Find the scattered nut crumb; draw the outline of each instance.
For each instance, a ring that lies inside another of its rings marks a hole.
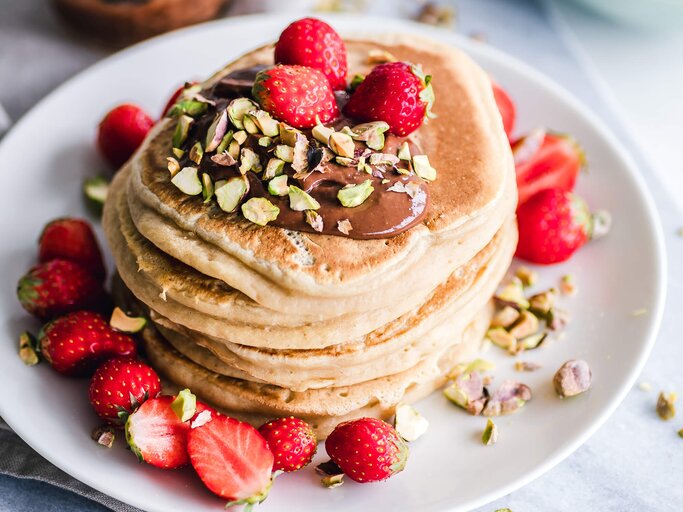
[[[91,438],[99,444],[107,448],[111,448],[113,444],[115,439],[115,435],[114,431],[112,427],[105,426],[101,426],[94,429],[91,434]]]
[[[436,2],[429,2],[423,6],[417,17],[417,21],[427,24],[447,28],[451,28],[455,25],[456,15],[455,9],[452,6],[440,4]]]
[[[521,266],[515,271],[515,276],[519,278],[522,283],[523,287],[528,287],[532,286],[537,282],[538,278],[538,273],[535,271],[525,266]]]
[[[498,435],[498,431],[497,427],[493,421],[489,418],[488,418],[486,426],[482,434],[482,440],[483,444],[487,446],[494,445],[497,441]]]
[[[391,62],[396,62],[397,60],[395,56],[389,52],[385,50],[373,49],[368,52],[367,63],[370,64],[379,64]]]
[[[679,430],[678,433],[679,437],[683,438],[683,428]]]
[[[591,384],[592,373],[587,362],[582,360],[569,360],[562,365],[555,374],[553,381],[554,387],[557,394],[560,398],[575,396],[584,392],[590,388]]]
[[[524,361],[516,361],[514,367],[515,370],[519,372],[530,372],[535,371],[541,368],[541,365],[537,363]]]
[[[672,392],[670,393],[666,393],[662,391],[659,395],[656,406],[657,413],[662,420],[669,420],[675,417],[675,403],[677,399],[677,394]]]
[[[652,390],[652,387],[650,383],[649,382],[641,381],[638,385],[638,387],[640,390],[648,392]]]
[[[640,309],[633,310],[631,314],[633,317],[637,317],[645,315],[648,313],[648,310],[644,308],[640,308]]]
[[[574,278],[572,274],[567,274],[562,277],[560,283],[559,287],[562,294],[568,296],[575,296],[578,290],[574,281]]]
[[[325,487],[330,488],[338,487],[343,484],[343,480],[344,474],[340,468],[332,460],[319,464],[314,470],[322,477],[321,482]]]

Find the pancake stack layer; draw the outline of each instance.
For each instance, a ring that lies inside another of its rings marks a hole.
[[[459,51],[433,42],[412,39],[408,44],[398,36],[379,40],[347,40],[351,74],[368,72],[367,55],[370,50],[386,50],[401,60],[419,63],[433,76],[437,118],[424,125],[414,136],[438,172],[437,180],[429,184],[430,203],[422,223],[392,238],[363,240],[254,225],[237,214],[226,214],[216,205],[182,193],[171,183],[166,163],[175,122],[170,118],[159,123],[130,162],[118,173],[110,189],[104,213],[104,225],[121,280],[117,288],[119,301],[150,316],[153,325],[144,332],[145,349],[152,365],[174,385],[190,388],[202,399],[236,417],[258,424],[273,417],[295,415],[311,423],[321,440],[342,420],[363,416],[390,417],[397,403],[415,401],[444,384],[446,373],[458,363],[475,357],[490,320],[490,299],[511,262],[517,236],[514,214],[516,199],[514,166],[487,75]],[[261,48],[242,57],[209,79],[206,88],[234,70],[272,62],[272,48]]]

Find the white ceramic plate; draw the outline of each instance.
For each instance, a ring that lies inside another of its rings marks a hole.
[[[585,147],[592,171],[580,178],[579,191],[592,205],[608,209],[616,219],[609,238],[587,245],[570,263],[541,270],[541,286],[553,286],[564,273],[573,273],[580,289],[578,297],[564,302],[574,318],[564,340],[551,343],[524,358],[542,363],[543,369],[531,374],[514,374],[513,359],[494,349],[485,357],[497,361],[496,380],[511,377],[522,378],[533,389],[534,399],[518,414],[497,419],[501,437],[495,447],[484,447],[478,439],[486,420],[468,416],[436,393],[417,405],[432,424],[428,435],[413,444],[406,471],[385,483],[371,485],[347,484],[331,491],[320,487],[312,468],[279,478],[261,511],[452,510],[465,510],[491,501],[531,481],[569,455],[599,427],[623,399],[647,358],[660,321],[665,287],[665,265],[662,238],[652,201],[630,158],[598,120],[558,85],[499,51],[445,32],[406,22],[339,17],[331,19],[338,31],[348,34],[362,27],[429,35],[463,48],[513,94],[520,111],[520,132],[542,124],[575,135]],[[15,354],[18,332],[31,324],[13,295],[17,279],[35,258],[36,239],[46,220],[67,214],[84,215],[79,186],[83,177],[106,168],[95,152],[93,141],[96,124],[108,109],[124,100],[137,102],[158,113],[170,93],[182,80],[203,77],[241,53],[276,37],[289,20],[281,17],[254,17],[219,21],[164,36],[106,59],[60,87],[21,120],[0,146],[0,176],[5,192],[0,206],[3,242],[0,247],[0,367],[0,415],[38,452],[71,475],[101,491],[140,508],[159,511],[220,510],[223,502],[206,491],[190,469],[168,472],[138,465],[119,439],[114,450],[103,449],[88,439],[91,428],[97,423],[86,399],[86,382],[61,378],[46,365],[27,369]],[[594,389],[581,397],[560,403],[550,387],[553,371],[568,358],[585,358],[594,370]],[[648,313],[637,317],[631,313],[643,307]]]

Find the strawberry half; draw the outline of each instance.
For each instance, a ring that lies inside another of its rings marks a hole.
[[[122,425],[130,414],[149,398],[155,398],[161,391],[161,385],[159,377],[153,369],[140,361],[124,358],[114,358],[100,365],[90,380],[89,391],[89,399],[92,406],[100,418],[111,424]]]
[[[300,469],[310,463],[316,451],[317,445],[317,440],[311,426],[303,420],[293,417],[279,418],[266,423],[259,428],[259,432],[266,440],[274,456],[274,463],[273,470],[292,472]]]
[[[86,311],[77,311],[56,319],[45,326],[41,333],[39,343],[42,354],[55,370],[66,375],[78,376],[89,375],[103,361],[117,356],[134,358],[137,353],[136,344],[130,336],[113,330],[105,319],[97,313]]]
[[[279,64],[298,65],[319,69],[328,79],[333,90],[344,90],[346,86],[347,64],[347,54],[345,44],[337,32],[329,24],[314,18],[304,18],[291,23],[281,34],[275,47],[274,54],[275,62]]]
[[[97,141],[98,147],[103,156],[115,167],[119,167],[128,160],[144,140],[147,134],[154,124],[153,119],[139,106],[131,104],[123,104],[112,109],[103,119],[100,123],[98,129]]]
[[[87,221],[75,218],[60,218],[52,221],[45,226],[39,240],[39,262],[45,262],[56,259],[62,259],[78,263],[95,277],[104,281],[105,271],[101,251],[95,235],[91,226]]]
[[[31,314],[44,320],[80,309],[94,309],[100,306],[104,298],[104,293],[101,283],[89,272],[80,265],[71,261],[55,259],[35,266],[18,281],[17,296],[23,308]]]
[[[303,66],[287,65],[278,65],[258,73],[253,86],[252,93],[263,109],[270,113],[274,117],[296,128],[311,128],[316,125],[316,115],[323,124],[329,122],[339,116],[339,112],[335,97],[329,82],[320,70]]]
[[[229,500],[228,505],[246,504],[251,505],[262,502],[267,496],[272,483],[271,474],[273,468],[274,458],[265,439],[251,425],[217,413],[212,415],[211,420],[199,426],[191,428],[188,437],[188,451],[192,465],[207,488],[219,496]]]
[[[325,446],[328,454],[344,473],[354,480],[361,483],[372,482],[384,480],[403,470],[406,464],[408,456],[408,446],[392,426],[383,421],[373,418],[360,418],[360,419],[344,422],[337,426],[326,440]]]
[[[516,108],[511,98],[505,90],[501,86],[494,82],[492,82],[493,93],[496,104],[501,115],[504,129],[509,139],[513,131],[516,118]]]
[[[431,109],[435,99],[430,75],[424,75],[420,67],[404,62],[391,62],[376,66],[354,91],[344,109],[346,115],[360,121],[384,121],[389,124],[391,133],[401,136],[406,136],[420,127],[425,119],[433,116]]]

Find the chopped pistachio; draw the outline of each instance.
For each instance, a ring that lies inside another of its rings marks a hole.
[[[529,309],[539,316],[545,317],[550,314],[554,306],[556,291],[553,287],[550,289],[532,296],[528,299],[529,303]]]
[[[402,181],[398,181],[386,189],[389,191],[399,193],[406,193],[405,185]]]
[[[490,340],[497,346],[506,350],[512,354],[517,353],[517,339],[502,327],[495,327],[487,331],[486,337]]]
[[[245,144],[243,143],[247,140],[248,134],[245,130],[241,130],[234,133],[232,138],[235,141],[240,145]]]
[[[344,219],[337,222],[337,230],[346,235],[349,235],[350,232],[353,228],[350,221],[348,219]]]
[[[329,142],[330,135],[336,131],[332,128],[327,127],[321,124],[317,124],[312,130],[312,134],[314,138],[323,144],[328,144]]]
[[[235,212],[243,199],[249,191],[249,180],[244,176],[238,176],[229,179],[216,182],[214,193],[220,208],[224,211],[230,213]]]
[[[115,330],[126,333],[136,333],[141,331],[146,326],[147,321],[144,317],[130,316],[125,313],[121,308],[115,307],[112,313],[109,324]]]
[[[236,161],[230,153],[226,151],[227,152],[217,153],[211,157],[211,161],[221,166],[229,167],[235,165]]]
[[[296,211],[315,210],[320,208],[319,202],[306,192],[297,186],[291,185],[290,184],[288,192],[290,204],[289,205],[291,209]]]
[[[190,426],[191,429],[197,428],[208,423],[208,422],[212,420],[212,415],[211,410],[206,409],[201,412],[191,421]]]
[[[269,113],[263,110],[257,110],[250,113],[250,118],[255,124],[264,136],[271,137],[277,137],[279,134],[279,123],[271,117]]]
[[[415,172],[419,177],[428,181],[434,181],[436,178],[436,171],[431,165],[427,156],[428,155],[414,155],[412,158],[412,162],[413,168]]]
[[[262,169],[258,155],[251,149],[246,147],[241,149],[240,157],[240,161],[239,172],[242,174],[246,174],[248,171],[261,172]]]
[[[531,287],[537,282],[538,278],[538,273],[535,271],[525,266],[521,266],[515,271],[515,276],[521,280],[523,287]]]
[[[351,136],[340,132],[334,132],[329,135],[329,148],[336,154],[343,157],[352,158],[354,157],[355,149],[355,145]]]
[[[421,190],[420,184],[417,183],[412,181],[410,181],[405,184],[405,190],[409,197],[411,198],[415,198]]]
[[[417,21],[425,24],[442,27],[449,28],[453,27],[456,19],[456,14],[455,9],[453,6],[441,4],[436,2],[426,2],[418,14]]]
[[[550,310],[547,316],[546,321],[548,328],[554,331],[561,329],[565,327],[569,321],[569,313],[559,308],[556,307]]]
[[[506,380],[501,385],[489,398],[482,412],[483,415],[489,417],[502,415],[512,413],[524,406],[526,402],[531,399],[531,391],[529,387],[519,382],[511,380]]]
[[[518,339],[524,338],[537,332],[540,324],[538,318],[532,313],[528,311],[522,311],[518,319],[509,330],[509,333],[513,336]]]
[[[498,435],[498,431],[497,427],[493,421],[488,417],[486,426],[482,434],[482,440],[483,444],[487,446],[494,445],[497,441]]]
[[[371,149],[379,151],[384,148],[385,138],[384,132],[385,132],[389,129],[389,125],[383,121],[372,121],[352,127],[353,139],[365,142],[367,146]]]
[[[285,162],[291,163],[293,160],[294,151],[292,147],[285,145],[277,145],[275,149],[275,156],[279,159]]]
[[[657,402],[656,406],[656,410],[659,417],[663,420],[669,420],[675,417],[675,403],[677,399],[677,393],[670,393],[660,392]]]
[[[380,183],[384,185],[385,184],[391,183],[390,182],[390,180],[385,178],[383,179],[382,179]]]
[[[179,392],[175,399],[171,403],[171,408],[178,418],[183,422],[190,420],[196,414],[196,397],[189,389],[185,388]]]
[[[519,311],[511,306],[506,305],[495,313],[491,322],[491,327],[501,327],[506,329],[512,325],[517,321],[520,316]]]
[[[485,406],[486,400],[486,393],[480,372],[463,373],[458,375],[454,382],[444,389],[444,394],[449,400],[473,415],[479,415]]]
[[[321,477],[321,481],[324,486],[328,488],[332,488],[337,487],[343,484],[344,473],[342,471],[332,460],[318,465],[315,470]]]
[[[308,160],[309,140],[302,134],[297,132],[293,150],[292,169],[297,173],[305,173],[308,169]]]
[[[649,382],[643,381],[642,381],[638,384],[638,388],[643,391],[648,392],[652,390],[652,386]]]
[[[243,130],[245,127],[243,123],[243,119],[246,113],[250,111],[258,108],[256,104],[247,98],[238,98],[231,101],[227,108],[227,111],[231,122],[237,129]]]
[[[342,485],[344,481],[345,474],[341,473],[336,475],[325,476],[321,478],[321,483],[327,488],[334,488]]]
[[[221,153],[225,152],[229,145],[232,141],[233,137],[233,132],[232,130],[228,130],[223,137],[220,143],[217,147],[216,149],[216,153]]]
[[[283,175],[285,162],[278,158],[270,158],[267,163],[265,171],[263,175],[263,180],[269,180],[277,176]]]
[[[171,107],[168,114],[169,116],[174,117],[185,115],[195,117],[204,114],[208,108],[208,104],[204,102],[190,99],[180,101]]]
[[[563,276],[562,276],[559,287],[560,291],[563,295],[570,296],[574,296],[577,292],[577,288],[575,284],[573,275],[568,274]]]
[[[196,142],[190,150],[189,155],[189,159],[198,165],[200,164],[204,154],[204,150],[200,142]]]
[[[255,134],[259,133],[259,129],[255,121],[253,116],[248,113],[243,116],[242,121],[243,126],[245,131],[249,134]]]
[[[258,139],[258,145],[262,147],[269,148],[272,144],[273,140],[271,137],[267,136],[263,136]]]
[[[107,197],[109,185],[109,181],[103,177],[99,176],[91,177],[85,179],[83,183],[83,192],[86,198],[99,206],[104,205]]]
[[[174,148],[179,148],[183,145],[187,138],[188,134],[190,128],[194,122],[194,120],[192,117],[185,115],[181,115],[178,119],[177,123],[176,128],[173,135],[172,144]]]
[[[25,331],[20,334],[19,341],[19,358],[28,366],[35,366],[40,360],[38,342],[36,338],[32,334],[27,331]]]
[[[683,428],[679,430],[678,431],[677,433],[679,437],[683,438]]]
[[[202,185],[198,176],[198,169],[195,167],[185,167],[176,174],[171,180],[174,185],[185,194],[192,196],[199,195],[202,191]]]
[[[115,432],[113,427],[109,426],[102,426],[94,429],[91,434],[91,438],[98,443],[98,444],[107,448],[112,448],[115,438]]]
[[[351,208],[361,205],[371,194],[374,190],[371,184],[371,180],[367,179],[363,183],[355,185],[348,185],[340,190],[337,195],[338,199],[342,205],[342,206]]]
[[[356,161],[352,158],[338,156],[336,157],[335,158],[335,162],[340,165],[343,166],[348,167],[352,167],[356,166]]]
[[[365,78],[364,75],[356,73],[353,77],[350,83],[350,88],[351,92],[355,91],[359,85],[363,82]]]
[[[369,160],[371,165],[387,165],[392,166],[396,164],[400,161],[398,157],[394,155],[390,154],[380,153],[372,153]]]
[[[203,184],[202,195],[205,203],[209,203],[213,197],[215,189],[213,181],[211,177],[208,173],[202,173],[202,186]]]
[[[280,211],[278,207],[273,204],[266,198],[255,197],[250,199],[242,205],[241,211],[246,219],[260,226],[264,226],[278,217]]]
[[[412,159],[409,145],[407,141],[404,141],[401,145],[398,150],[398,154],[397,155],[400,160],[409,161],[413,160]]]
[[[522,281],[515,277],[507,284],[503,288],[495,297],[500,301],[521,309],[529,309],[529,301],[525,298]]]
[[[241,149],[240,145],[238,141],[233,139],[228,146],[227,152],[235,161],[239,158]]]
[[[397,405],[395,412],[395,428],[398,434],[405,440],[409,442],[415,441],[427,431],[429,424],[428,420],[421,415],[415,408],[410,405],[401,403]]]
[[[587,362],[582,360],[569,360],[560,367],[555,374],[553,380],[553,384],[558,397],[563,398],[578,395],[590,389],[592,373]]]
[[[222,142],[227,132],[228,122],[228,115],[226,110],[221,110],[215,117],[208,129],[205,142],[206,152],[211,152],[217,149]]]
[[[324,225],[322,216],[317,213],[316,211],[312,210],[305,210],[305,220],[314,230],[318,232],[322,232]]]
[[[368,53],[367,64],[379,64],[393,62],[397,61],[396,57],[389,52],[385,50],[379,49],[371,49]]]
[[[183,157],[185,153],[185,151],[179,148],[173,147],[172,150],[172,152],[175,157],[179,159]]]
[[[537,363],[525,361],[516,361],[514,367],[515,370],[519,372],[531,372],[540,369],[542,366]]]
[[[281,122],[279,125],[279,133],[280,139],[282,144],[292,147],[294,147],[298,139],[298,136],[302,134],[300,131],[286,124]]]
[[[522,338],[517,340],[517,351],[526,350],[530,350],[535,349],[542,345],[548,336],[548,332],[539,332]]]
[[[287,184],[288,176],[286,175],[281,175],[271,179],[268,183],[268,192],[272,195],[279,196],[283,196],[288,195],[289,191],[289,185]]]

